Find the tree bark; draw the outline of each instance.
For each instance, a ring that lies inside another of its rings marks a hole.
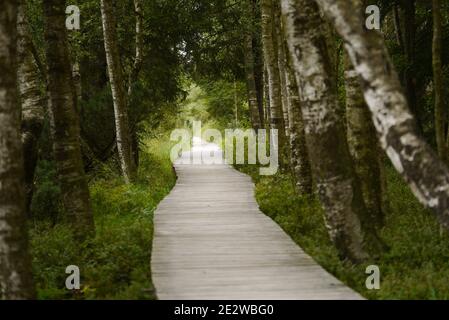
[[[383,207],[381,171],[381,158],[379,154],[378,142],[375,129],[371,120],[371,113],[366,105],[360,85],[358,76],[353,67],[346,53],[345,58],[346,71],[345,71],[346,105],[347,131],[349,148],[353,159],[356,172],[360,180],[364,199],[367,210],[370,223],[379,229],[384,226],[384,214],[382,210]]]
[[[23,155],[22,145],[20,135],[20,111],[16,85],[17,85],[16,54],[17,46],[17,1],[5,0],[0,3],[0,134],[0,262],[0,299],[14,300],[19,299],[34,299],[35,293],[32,278],[31,264],[28,252],[28,241],[26,224]]]
[[[94,224],[89,191],[82,161],[80,142],[80,131],[72,73],[72,69],[69,57],[67,35],[65,25],[65,16],[66,4],[64,0],[45,0],[43,4],[46,50],[48,70],[48,85],[50,112],[51,128],[54,152],[62,195],[62,200],[65,213],[73,227],[76,237],[83,239],[93,234],[94,230]]]
[[[281,96],[282,108],[286,139],[288,140],[290,135],[289,128],[288,104],[289,102],[288,96],[287,79],[287,70],[286,72],[287,64],[287,57],[285,51],[284,36],[283,36],[281,19],[280,18],[281,14],[279,5],[279,1],[275,1],[274,8],[274,20],[275,30],[277,49],[278,66],[280,78]]]
[[[419,130],[422,131],[422,127],[420,113],[418,106],[415,64],[416,64],[416,51],[415,47],[416,37],[416,13],[415,0],[400,0],[400,5],[403,9],[404,25],[404,42],[405,54],[407,61],[407,65],[404,74],[404,80],[405,90],[411,112],[415,117]]]
[[[345,45],[362,85],[366,102],[371,110],[373,121],[380,138],[381,144],[395,167],[409,185],[416,197],[427,207],[434,211],[442,225],[449,229],[449,170],[430,147],[418,133],[414,117],[410,111],[397,74],[391,61],[382,36],[378,31],[368,31],[363,28],[363,18],[359,15],[354,15],[354,7],[358,5],[356,0],[316,0],[328,17],[332,21],[338,32],[345,41]]]
[[[435,105],[435,126],[437,147],[438,153],[441,159],[446,162],[448,159],[448,148],[446,144],[446,114],[444,109],[443,92],[442,49],[442,32],[441,9],[441,0],[432,0],[433,10],[433,44],[432,48],[433,64],[433,81]]]
[[[393,18],[395,30],[395,34],[397,42],[401,49],[404,50],[404,40],[403,36],[401,23],[400,18],[399,9],[397,4],[394,4],[393,7]]]
[[[135,54],[133,66],[129,77],[128,84],[128,100],[126,101],[131,101],[135,84],[138,82],[140,72],[142,68],[143,60],[144,41],[143,34],[143,15],[142,0],[134,0],[135,20],[136,18],[135,29]],[[133,170],[135,171],[139,164],[139,139],[137,131],[135,128],[137,124],[130,126],[131,143],[131,147],[133,166]]]
[[[251,119],[251,122],[254,129],[257,130],[262,128],[261,122],[261,118],[259,113],[259,109],[257,93],[255,77],[254,68],[253,40],[252,33],[248,32],[245,36],[244,44],[245,46],[244,52],[245,56],[245,64],[246,80],[248,96],[248,100]]]
[[[313,172],[317,185],[317,192],[325,212],[325,218],[329,233],[339,253],[340,257],[357,263],[369,258],[368,250],[377,253],[374,248],[378,244],[376,235],[367,222],[366,211],[358,180],[353,169],[352,161],[344,132],[343,120],[338,111],[338,103],[336,87],[333,83],[333,72],[327,47],[326,36],[323,32],[322,26],[323,22],[316,4],[311,0],[282,0],[282,9],[286,26],[287,38],[295,69],[295,73],[299,88],[307,144]]]
[[[32,45],[30,37],[29,39],[28,26],[26,20],[24,0],[19,1],[17,22],[18,42],[17,54],[18,70],[18,85],[21,101],[22,119],[21,123],[22,133],[22,139],[24,154],[24,163],[26,199],[26,209],[29,209],[31,203],[34,187],[34,178],[38,155],[37,144],[42,132],[45,112],[44,109],[46,99],[41,90],[39,70],[32,53]]]
[[[270,113],[271,115],[270,108],[270,99],[271,101],[270,95],[269,84],[267,67],[265,62],[264,64],[263,82],[264,86],[264,109],[265,107],[264,114],[264,123],[265,123],[264,127],[270,128]]]
[[[254,74],[256,86],[257,97],[261,127],[261,128],[265,128],[265,121],[264,98],[264,60],[262,47],[260,33],[260,28],[256,28],[256,31],[253,32],[253,42],[252,42],[254,62]],[[253,26],[259,26],[260,22],[257,18],[256,12],[258,7],[258,0],[251,0],[252,4],[252,8]]]
[[[101,0],[101,6],[104,41],[110,82],[113,99],[115,118],[117,143],[117,147],[119,156],[122,173],[124,178],[127,183],[131,183],[134,179],[136,174],[136,167],[133,160],[132,142],[129,122],[127,100],[127,95],[125,91],[125,86],[118,45],[116,27],[116,23],[114,18],[113,5],[113,1],[109,0]]]
[[[136,21],[135,30],[135,55],[133,67],[129,78],[128,85],[128,97],[131,98],[133,90],[133,85],[137,82],[140,71],[142,67],[143,59],[143,23],[142,0],[134,0],[135,17]]]
[[[278,130],[278,138],[279,144],[276,149],[282,153],[285,149],[285,145],[286,139],[284,123],[283,112],[281,97],[280,74],[278,66],[277,47],[277,43],[274,36],[274,13],[273,0],[262,0],[261,4],[262,16],[262,33],[264,57],[267,69],[269,95],[270,97],[270,121],[272,129]]]
[[[291,66],[288,62],[286,70],[287,74],[288,104],[288,108],[290,139],[290,151],[291,165],[295,180],[295,184],[297,192],[302,195],[311,195],[313,192],[313,182],[308,151],[307,149],[304,125],[297,83]]]

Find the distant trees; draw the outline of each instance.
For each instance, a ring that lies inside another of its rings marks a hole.
[[[65,0],[49,0],[43,2],[45,32],[46,54],[48,69],[48,87],[51,127],[53,142],[53,147],[62,194],[62,201],[67,218],[72,224],[76,235],[82,239],[94,232],[94,224],[89,191],[83,165],[80,144],[80,134],[77,101],[73,79],[67,39],[67,33],[65,25],[65,16],[66,4]]]
[[[17,57],[17,22],[18,2],[13,0],[0,1],[0,133],[0,261],[0,299],[31,299],[35,297],[35,293],[32,278],[30,259],[28,252],[28,241],[26,225],[24,180],[23,153],[20,130],[20,110],[17,91],[17,71],[16,67]]]

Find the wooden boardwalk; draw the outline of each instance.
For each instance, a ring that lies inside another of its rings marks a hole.
[[[361,299],[360,295],[348,288],[318,265],[314,260],[303,252],[278,225],[260,211],[254,196],[254,186],[250,178],[227,165],[183,165],[178,162],[175,166],[178,176],[178,182],[168,197],[161,202],[155,213],[155,230],[152,257],[152,275],[158,299],[184,300],[222,300],[331,299]],[[202,145],[196,147],[193,152],[198,152],[212,145]]]

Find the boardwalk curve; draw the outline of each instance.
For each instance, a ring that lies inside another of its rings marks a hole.
[[[321,267],[297,245],[291,239],[278,225],[260,211],[254,196],[254,185],[249,177],[237,171],[228,165],[183,165],[178,162],[174,164],[179,179],[173,190],[160,204],[155,213],[154,222],[155,228],[151,263],[153,280],[158,298],[176,300],[251,300],[304,299],[308,300],[323,299],[362,299],[360,295],[344,285]],[[200,152],[206,148],[217,148],[213,144],[202,144],[195,146],[192,152]],[[183,157],[190,156],[187,152]]]

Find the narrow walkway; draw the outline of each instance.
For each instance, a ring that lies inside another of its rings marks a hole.
[[[325,299],[362,299],[359,295],[347,287],[323,269],[310,257],[303,252],[278,225],[260,211],[254,196],[254,186],[250,178],[227,165],[183,165],[178,162],[175,166],[178,176],[178,181],[173,191],[159,206],[155,213],[155,231],[152,258],[152,275],[158,298],[163,299],[211,300],[220,299],[228,300]],[[206,149],[217,148],[211,144],[199,144],[191,151],[195,153]],[[182,156],[189,157],[188,153]]]

